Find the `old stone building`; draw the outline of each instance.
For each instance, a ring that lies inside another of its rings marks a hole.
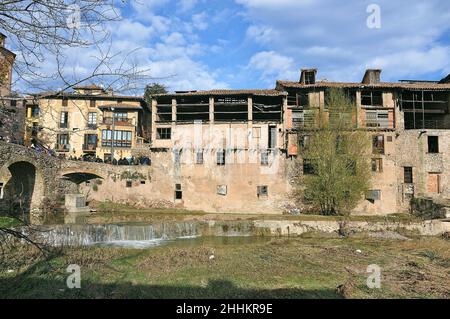
[[[150,118],[149,111],[143,99],[139,97],[116,95],[110,90],[106,90],[95,85],[75,87],[73,93],[44,93],[35,95],[27,106],[27,125],[26,144],[31,145],[33,138],[53,150],[60,156],[70,158],[83,156],[98,157],[106,161],[111,160],[112,154],[116,160],[126,157],[132,157],[134,149],[139,148],[146,138],[146,132],[149,132]]]
[[[373,153],[370,159],[372,188],[354,210],[353,214],[388,214],[408,211],[411,197],[429,197],[444,202],[450,200],[449,155],[450,138],[449,129],[450,85],[446,79],[434,82],[406,81],[395,83],[381,82],[381,70],[368,70],[360,83],[316,81],[317,69],[304,69],[298,82],[277,81],[276,90],[222,90],[179,92],[154,96],[151,107],[151,144],[149,148],[151,167],[131,167],[120,177],[106,178],[94,193],[88,184],[81,187],[92,199],[117,201],[145,207],[157,203],[212,212],[280,213],[295,207],[291,192],[292,165],[298,160],[302,161],[302,149],[316,124],[317,112],[328,113],[327,98],[330,88],[343,88],[355,105],[355,126],[372,134],[372,145],[368,145]]]
[[[16,55],[5,47],[6,36],[0,33],[0,139],[3,140],[14,143],[23,143],[24,127],[24,122],[25,118],[24,113],[25,103],[25,99],[11,90],[13,67]]]
[[[366,197],[355,210],[355,213],[367,214],[385,214],[408,210],[411,197],[417,196],[429,197],[444,201],[450,199],[450,173],[449,169],[450,159],[449,145],[450,133],[450,85],[447,78],[440,81],[401,81],[397,83],[380,82],[381,70],[367,70],[361,83],[353,83],[316,81],[316,69],[303,69],[299,82],[277,81],[277,89],[288,92],[288,130],[291,154],[297,153],[301,157],[301,150],[296,150],[297,140],[302,144],[306,142],[311,130],[315,124],[315,114],[320,110],[327,112],[326,105],[327,93],[330,88],[342,88],[355,103],[356,109],[356,126],[361,129],[368,130],[372,136],[373,143],[372,170],[372,189]]]

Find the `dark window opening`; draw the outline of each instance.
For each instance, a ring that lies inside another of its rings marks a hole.
[[[214,120],[218,122],[241,121],[248,121],[248,100],[247,96],[226,96],[220,97],[220,96],[215,98],[214,105]]]
[[[382,92],[380,91],[361,91],[361,105],[366,106],[383,106],[383,101]]]
[[[171,128],[157,128],[157,139],[166,140],[170,140],[171,138]]]
[[[371,161],[371,166],[372,172],[382,172],[383,170],[383,162],[382,158],[373,158]]]
[[[217,165],[222,166],[226,165],[225,164],[226,155],[226,151],[224,150],[220,150],[218,151],[217,152]]]
[[[204,163],[203,151],[198,151],[196,154],[196,164],[199,164],[200,165]]]
[[[132,181],[126,181],[126,186],[127,188],[131,188],[132,186]]]
[[[268,143],[268,147],[269,149],[273,149],[277,147],[277,127],[275,126],[269,126]]]
[[[373,154],[385,154],[384,135],[375,135],[377,136],[373,136],[372,142],[373,150]]]
[[[95,108],[96,106],[96,100],[90,100],[89,103],[89,107],[91,108]]]
[[[439,137],[437,136],[428,136],[428,153],[439,153]]]
[[[264,186],[266,185],[262,186],[257,186],[257,196],[260,197],[267,197],[268,195],[268,186]]]
[[[178,200],[182,200],[182,189],[181,184],[175,184],[175,199]]]
[[[209,97],[205,96],[206,97],[183,97],[177,99],[177,107],[176,122],[191,122],[196,121],[209,122]]]
[[[156,121],[159,122],[171,122],[172,120],[172,99],[168,97],[160,97],[162,98],[158,98],[157,102],[156,111]]]
[[[253,121],[264,121],[277,122],[281,122],[282,118],[283,101],[282,97],[274,96],[276,97],[264,96],[253,96],[253,106],[252,111]]]
[[[413,182],[413,168],[411,167],[404,167],[404,183],[407,184],[412,184]]]
[[[146,183],[145,179],[144,181],[143,179],[140,183],[142,184],[140,185],[145,185]]]

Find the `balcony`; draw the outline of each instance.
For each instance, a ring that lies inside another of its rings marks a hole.
[[[132,146],[132,142],[129,140],[114,140],[114,147],[121,148],[131,148]],[[102,147],[112,147],[112,140],[103,140],[102,143]]]
[[[70,148],[70,145],[68,144],[57,144],[55,148],[56,151],[59,152],[69,152]]]
[[[114,121],[114,125],[121,126],[134,126],[133,121],[133,119],[129,118],[115,118]],[[113,123],[113,118],[111,117],[105,117],[107,118],[103,118],[103,124],[106,125],[112,125]]]

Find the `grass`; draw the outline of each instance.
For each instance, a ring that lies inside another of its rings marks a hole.
[[[4,217],[0,216],[0,228],[9,228],[17,226],[19,226],[21,222],[16,219],[9,217]]]
[[[108,202],[95,203],[95,207],[98,211],[87,218],[87,223],[100,223],[137,222],[160,222],[200,220],[246,220],[250,221],[255,220],[278,220],[301,221],[341,221],[345,220],[350,221],[375,222],[395,222],[408,223],[421,221],[420,219],[410,214],[394,214],[386,216],[334,216],[310,215],[263,214],[227,213],[209,213],[202,211],[190,211],[182,209],[168,208],[160,208],[138,209],[127,205]]]
[[[406,241],[396,241],[365,238],[329,239],[303,238],[270,238],[245,244],[218,244],[212,241],[203,241],[194,245],[171,245],[144,250],[109,248],[67,248],[52,255],[45,260],[36,258],[36,253],[29,247],[12,249],[5,261],[16,261],[12,264],[3,264],[3,270],[12,268],[13,272],[0,272],[0,298],[343,298],[450,298],[450,241],[437,238],[423,238]],[[69,290],[65,284],[68,274],[65,270],[69,264],[80,264],[82,274],[81,289]],[[382,272],[382,289],[370,289],[366,287],[367,267],[370,263],[380,265]],[[21,258],[26,261],[20,264],[17,260]],[[216,258],[210,260],[212,253]]]

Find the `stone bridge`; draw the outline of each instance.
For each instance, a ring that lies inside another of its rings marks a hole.
[[[78,193],[78,185],[89,180],[106,178],[112,170],[123,171],[125,167],[115,167],[105,164],[64,160],[23,146],[8,143],[0,142],[0,214],[11,213],[20,213],[32,223],[39,223],[42,218],[47,205],[53,201],[61,201],[65,193]]]

